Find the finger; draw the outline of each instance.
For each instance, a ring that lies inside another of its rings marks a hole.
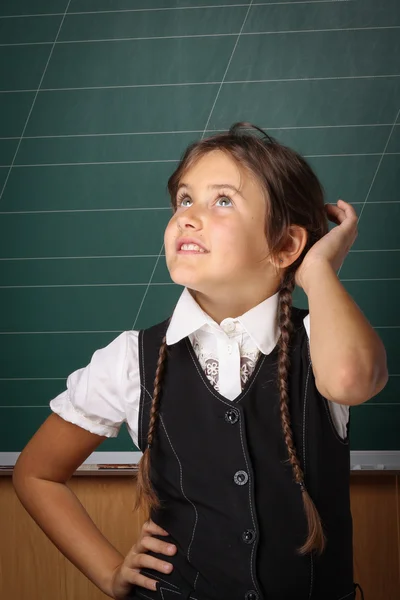
[[[339,206],[335,204],[327,203],[325,206],[327,210],[332,211],[338,214],[341,213],[345,214],[345,207],[341,205]]]
[[[344,221],[346,217],[345,212],[341,209],[333,205],[329,204],[326,205],[326,210],[328,218],[330,221],[338,225],[339,225]]]
[[[337,202],[338,207],[343,209],[348,217],[353,217],[357,218],[357,214],[353,206],[350,204],[341,199],[340,198]]]
[[[127,568],[123,574],[126,581],[132,584],[151,590],[156,590],[157,581],[148,577],[147,577],[136,571],[130,570],[132,569]]]
[[[157,553],[168,555],[174,555],[176,551],[176,545],[168,543],[151,536],[144,536],[141,541],[142,548],[141,552],[150,550]]]
[[[354,225],[357,221],[357,215],[353,207],[348,204],[344,202],[339,200],[338,202],[344,203],[339,206],[329,204],[325,204],[328,215],[329,220],[339,225],[348,219],[348,225]]]
[[[145,553],[140,553],[127,558],[126,562],[126,566],[133,569],[148,568],[164,573],[170,573],[173,569],[173,565],[169,562],[164,561]]]
[[[151,519],[147,521],[144,523],[143,528],[147,533],[162,535],[169,535],[169,534],[166,530],[162,528],[153,521]]]

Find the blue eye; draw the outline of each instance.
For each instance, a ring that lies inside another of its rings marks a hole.
[[[177,207],[181,206],[185,206],[184,205],[183,203],[188,199],[189,201],[190,199],[187,195],[183,195],[177,198]]]
[[[223,195],[219,197],[217,201],[218,203],[221,199],[221,201],[226,201],[230,203],[231,205],[232,203],[231,199],[227,196]]]
[[[176,204],[177,209],[179,206],[186,207],[189,205],[184,204],[188,199],[191,203],[192,202],[191,198],[186,194],[182,194],[182,195],[177,197]],[[229,197],[229,196],[222,194],[221,194],[217,196],[216,204],[217,203],[221,201],[231,203],[228,205],[232,205],[232,201]]]

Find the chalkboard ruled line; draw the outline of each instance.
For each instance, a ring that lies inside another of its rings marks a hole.
[[[0,378],[0,381],[66,381],[68,375],[65,377],[34,377],[12,378]]]
[[[287,78],[247,80],[225,80],[223,85],[249,84],[268,83],[316,81],[331,81],[348,80],[398,78],[400,74],[394,73],[377,75],[362,75],[340,76],[318,77]],[[69,87],[49,88],[41,88],[39,92],[54,92],[71,91],[94,90],[126,89],[141,88],[170,87],[204,86],[209,85],[219,85],[222,83],[217,81],[210,82],[187,82],[165,83],[137,84],[114,85],[92,86]],[[13,93],[31,93],[37,91],[34,89],[8,89],[0,90],[0,94]]]
[[[99,12],[103,13],[122,12],[153,12],[174,10],[187,9],[219,8],[221,7],[225,8],[240,7],[244,7],[248,6],[248,3],[244,3],[240,4],[208,5],[174,7],[147,8],[106,10],[98,11],[71,11],[67,14],[96,14]],[[356,0],[288,0],[280,2],[267,2],[253,3],[253,6],[289,5],[294,4],[316,4],[335,3],[342,2],[340,3],[353,2]]]
[[[95,256],[91,255],[89,256],[61,256],[39,257],[6,257],[0,258],[0,261],[24,261],[69,260],[106,259],[116,259],[147,258],[157,258],[158,254],[144,254],[142,255],[101,255]],[[351,249],[348,253],[358,253],[391,252],[400,252],[400,248],[398,249]],[[165,257],[165,254],[160,255]]]
[[[190,134],[201,134],[203,130],[172,130],[170,131],[150,131],[128,132],[114,132],[70,134],[46,135],[24,136],[24,140],[41,139],[52,139],[96,137],[108,137],[129,136],[152,135]],[[260,128],[270,131],[290,131],[316,129],[329,129],[373,127],[392,127],[393,123],[366,123],[364,124],[349,124],[327,125],[286,126],[278,127],[271,127],[265,126]],[[12,140],[19,139],[19,136],[8,136],[4,137],[0,137],[0,140]],[[207,133],[212,133],[221,131],[221,129],[207,129]],[[400,126],[400,123],[396,123],[396,126]],[[243,130],[250,130],[245,128]]]
[[[269,83],[289,82],[310,81],[328,81],[347,80],[370,79],[395,78],[400,77],[399,73],[387,73],[387,74],[339,76],[316,77],[284,78],[254,79],[252,80],[226,80],[222,83],[225,85]],[[40,91],[47,92],[72,91],[78,90],[109,89],[134,88],[172,87],[212,85],[218,85],[223,82],[213,81],[211,82],[187,82],[165,83],[137,84],[114,85],[104,86],[71,87],[59,88],[44,88]],[[17,92],[22,90],[8,90],[12,92]]]
[[[381,165],[384,157],[390,153],[386,153],[386,152],[396,124],[398,120],[400,113],[400,109],[399,109],[395,118],[387,140],[380,159],[375,171],[374,175],[369,188],[363,205],[360,213],[358,217],[358,225],[360,221],[365,207],[367,203],[368,199]],[[340,274],[340,268],[339,271]]]
[[[41,210],[19,211],[0,211],[0,214],[6,215],[9,214],[45,214],[60,213],[103,212],[121,212],[144,211],[155,211],[166,210],[171,211],[171,207],[167,205],[162,207],[133,207],[111,208],[78,209],[67,209]],[[400,201],[393,201],[393,203],[400,202]],[[377,203],[383,203],[382,201]]]
[[[61,40],[57,41],[55,45],[102,43],[112,43],[132,41],[140,41],[180,39],[217,38],[241,36],[256,36],[298,34],[306,34],[323,33],[347,31],[366,31],[395,30],[400,28],[397,24],[390,26],[349,27],[335,28],[308,29],[292,30],[279,30],[248,32],[243,32],[215,33],[207,34],[203,33],[199,34],[182,34],[158,36],[143,36],[112,38],[97,38],[89,39]],[[50,45],[55,42],[50,41],[26,42],[0,43],[0,47],[25,46]]]
[[[105,86],[91,86],[71,87],[49,88],[42,88],[39,92],[53,92],[70,91],[93,90],[116,89],[146,88],[163,87],[177,87],[194,86],[217,85],[221,82],[210,81],[212,82],[188,82],[166,83],[138,84],[113,85]],[[9,90],[5,89],[6,90],[0,90],[0,94],[15,93],[30,93],[37,90],[31,89],[13,89]],[[392,75],[386,76],[385,75],[381,77],[390,77]],[[382,76],[373,76],[377,78]]]
[[[118,334],[123,333],[124,330],[121,329],[117,330],[78,330],[60,331],[61,330],[52,331],[0,331],[0,336],[3,335],[50,335],[73,334],[90,334],[109,333],[113,333]],[[373,329],[400,329],[400,325],[373,325]]]
[[[20,332],[16,331],[10,332],[7,331],[3,332],[0,331],[0,335],[31,335],[54,334],[87,334],[110,333],[114,333],[119,334],[123,332],[123,330],[70,330],[68,331],[24,331]]]
[[[140,314],[146,297],[149,289],[151,285],[157,285],[153,283],[152,282],[153,278],[156,271],[159,260],[162,255],[164,248],[164,242],[161,247],[157,257],[149,280],[147,284],[146,285],[146,289],[141,300],[135,319],[135,320],[131,328],[132,330],[135,329],[136,323]],[[175,285],[172,283],[171,281],[171,285]]]
[[[7,184],[8,180],[17,155],[25,132],[29,122],[33,109],[35,105],[38,94],[43,81],[54,50],[55,44],[58,38],[63,24],[65,19],[66,14],[70,4],[71,0],[68,1],[56,35],[41,77],[35,94],[32,102],[22,130],[20,138],[13,156],[13,159],[1,190],[0,197],[0,202]]]
[[[11,165],[14,169],[19,168],[33,168],[54,167],[77,166],[109,165],[132,164],[176,163],[178,163],[180,159],[175,159],[138,160],[112,161],[71,162],[49,163],[27,163],[8,165],[0,165],[0,168],[9,168]],[[346,157],[377,156],[381,156],[382,152],[376,152],[374,153],[346,153],[324,154],[308,154],[302,155],[306,158],[323,158]],[[387,152],[385,156],[395,156],[400,155],[400,152]]]
[[[154,12],[180,10],[202,9],[209,8],[227,8],[244,7],[248,6],[248,2],[243,4],[210,5],[190,6],[169,7],[149,8],[123,9],[88,11],[68,11],[67,16],[71,15],[102,14],[134,12]],[[296,4],[294,5],[305,4],[321,4],[353,2],[355,0],[312,0],[292,1],[288,0],[283,2],[268,2],[254,3],[253,6],[268,6],[279,5],[277,6]],[[0,19],[21,18],[39,17],[60,16],[65,13],[37,13],[39,14],[9,15],[0,16]]]
[[[162,286],[174,286],[175,282],[153,282],[150,279],[150,282],[135,283],[131,282],[125,283],[100,283],[66,284],[43,284],[21,285],[0,285],[0,289],[26,289],[49,288],[75,288],[98,287],[125,287]],[[400,281],[400,278],[341,278],[341,282],[370,282],[393,281]],[[155,272],[156,265],[153,270]],[[159,258],[161,254],[156,257]]]
[[[34,214],[52,214],[75,213],[100,212],[121,212],[144,211],[157,211],[164,210],[171,211],[171,206],[163,206],[161,207],[133,207],[111,208],[102,208],[80,209],[63,209],[41,210],[31,210],[9,211],[0,211],[0,215]],[[382,205],[389,204],[399,204],[400,200],[384,200],[380,201],[371,201],[367,204],[374,204]],[[364,205],[364,201],[351,202],[352,205]],[[400,153],[392,153],[395,154],[400,154]]]
[[[68,166],[83,166],[98,165],[131,164],[141,164],[164,163],[178,163],[180,159],[158,159],[156,160],[137,160],[115,161],[84,162],[55,163],[47,163],[25,164],[16,164],[12,165],[15,168],[49,167]],[[1,167],[9,167],[10,165],[1,165]]]
[[[72,256],[60,257],[62,256],[54,257],[26,257],[4,258],[0,258],[0,261],[14,261],[37,260],[68,260],[91,259],[113,259],[136,258],[157,258],[158,255],[154,254],[145,254],[141,255],[116,255],[94,256]],[[165,254],[161,255],[165,257]]]
[[[0,289],[15,289],[38,288],[71,288],[94,287],[133,287],[148,286],[149,284],[147,281],[142,283],[105,283],[83,284],[52,284],[30,285],[0,285]],[[162,283],[152,282],[151,285],[154,286],[171,286],[176,284],[173,282],[168,282]]]
[[[65,13],[61,12],[57,12],[59,13],[40,13],[26,14],[4,15],[0,15],[0,20],[5,19],[16,19],[29,18],[44,17],[61,16]],[[70,13],[68,14],[72,14],[74,13]]]

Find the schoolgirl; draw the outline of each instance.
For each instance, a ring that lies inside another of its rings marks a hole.
[[[22,452],[15,470],[14,484],[23,504],[55,544],[104,592],[115,599],[270,600],[350,600],[357,596],[353,576],[352,527],[349,492],[349,407],[366,401],[380,391],[387,382],[386,354],[381,341],[336,275],[357,234],[357,216],[350,204],[324,205],[323,187],[303,157],[250,124],[238,122],[228,131],[190,145],[168,183],[174,212],[165,232],[166,261],[172,280],[185,288],[170,318],[146,330],[126,332],[93,355],[90,365],[69,375],[67,390],[50,402],[53,413]],[[126,557],[121,556],[95,527],[65,483],[79,465],[107,437],[116,436],[123,421],[143,454],[138,475],[137,504],[149,510],[141,537]],[[292,307],[292,293],[296,283],[308,296],[309,311]],[[329,232],[328,219],[337,224]]]

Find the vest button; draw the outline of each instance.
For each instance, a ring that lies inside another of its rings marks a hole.
[[[239,419],[239,413],[238,409],[234,408],[232,408],[225,412],[225,421],[230,424],[236,424]]]
[[[248,529],[249,530],[245,530],[242,534],[242,538],[245,543],[250,544],[255,540],[256,534],[254,530]]]
[[[245,595],[245,600],[258,600],[259,598],[259,597],[258,593],[253,590],[249,590]]]
[[[241,470],[239,471],[237,471],[234,476],[234,482],[238,485],[245,485],[248,481],[249,478],[247,473],[245,471]]]

